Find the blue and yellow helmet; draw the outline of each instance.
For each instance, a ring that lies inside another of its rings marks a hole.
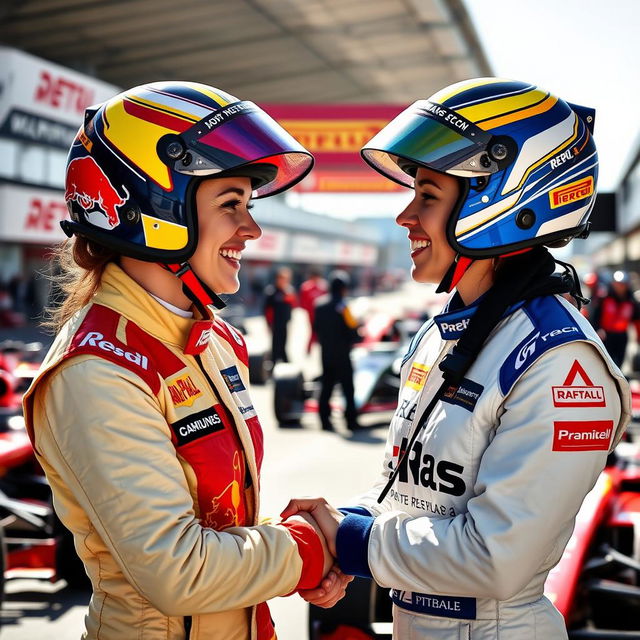
[[[196,187],[202,179],[227,176],[245,176],[251,179],[255,198],[269,196],[287,189],[303,178],[313,167],[313,157],[276,122],[254,103],[240,100],[216,88],[197,83],[176,81],[152,83],[129,89],[101,105],[87,109],[84,122],[71,147],[67,162],[65,196],[71,219],[61,223],[67,235],[80,234],[123,255],[164,264],[187,261],[197,247],[198,233],[195,200]]]
[[[595,110],[570,104],[531,84],[498,78],[480,78],[457,83],[441,90],[426,100],[418,100],[387,125],[361,151],[364,160],[380,173],[401,184],[411,188],[417,167],[425,167],[461,178],[461,195],[449,219],[447,230],[448,241],[459,255],[474,259],[497,257],[538,245],[558,246],[588,232],[588,219],[595,201],[598,166],[596,146],[592,136]]]

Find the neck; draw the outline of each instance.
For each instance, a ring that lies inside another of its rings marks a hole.
[[[465,305],[471,304],[492,287],[495,280],[495,276],[493,260],[489,259],[475,261],[469,268],[459,282],[456,288]]]
[[[181,281],[174,275],[156,263],[147,262],[123,256],[120,261],[121,268],[137,283],[147,291],[157,297],[183,310],[189,310],[192,304],[189,298],[183,293]]]

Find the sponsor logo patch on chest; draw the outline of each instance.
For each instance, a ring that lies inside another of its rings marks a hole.
[[[171,426],[177,440],[177,447],[181,446],[203,437],[223,430],[225,426],[221,413],[221,408],[214,406],[186,417],[176,422],[171,424]]]
[[[458,387],[451,385],[445,392],[442,398],[443,402],[463,407],[469,411],[473,411],[481,394],[485,390],[483,386],[471,380],[464,378]]]
[[[587,373],[577,360],[575,360],[562,386],[552,386],[553,401],[554,407],[606,407],[606,401],[603,386],[594,385]],[[582,384],[575,384],[577,378],[580,378]]]
[[[191,376],[187,373],[168,382],[168,389],[175,407],[186,406],[191,406],[197,397],[202,396],[202,392],[195,384]]]
[[[554,437],[552,451],[585,451],[608,450],[613,430],[613,420],[598,420],[596,421],[554,421]]]

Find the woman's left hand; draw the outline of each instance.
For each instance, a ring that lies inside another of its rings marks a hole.
[[[353,580],[353,576],[343,574],[337,565],[334,565],[331,570],[323,580],[318,588],[307,590],[300,590],[299,593],[304,600],[318,607],[327,608],[333,607],[336,603],[345,596],[348,584]]]

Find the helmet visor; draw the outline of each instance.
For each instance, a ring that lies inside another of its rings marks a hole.
[[[176,171],[193,175],[210,175],[248,165],[265,163],[278,168],[274,178],[256,188],[254,198],[264,197],[283,191],[300,181],[313,167],[313,156],[273,119],[252,102],[243,101],[226,106],[203,119],[182,135],[191,153],[174,165]]]
[[[456,175],[467,175],[487,173],[479,164],[473,164],[473,157],[484,151],[491,136],[473,123],[446,107],[424,100],[419,100],[397,116],[368,143],[362,148],[361,153],[365,161],[381,174],[396,182],[409,187],[413,187],[413,177],[400,168],[399,164],[405,166],[407,162]]]

